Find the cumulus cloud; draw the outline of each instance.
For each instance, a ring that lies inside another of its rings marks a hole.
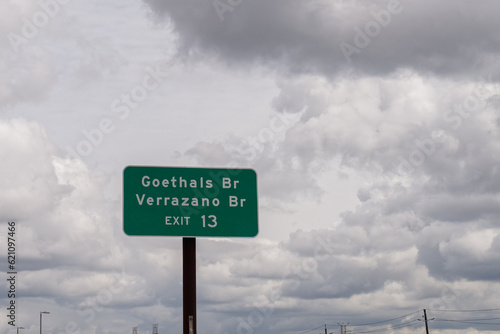
[[[260,170],[269,171],[271,166],[286,166],[277,177],[276,172],[262,174],[263,183],[289,195],[309,188],[321,199],[316,181],[307,177],[315,174],[319,166],[328,167],[330,162],[340,159],[341,165],[367,173],[371,179],[357,192],[361,205],[341,216],[341,224],[331,231],[294,232],[287,246],[296,256],[287,257],[289,274],[300,280],[300,284],[293,280],[285,280],[282,295],[311,301],[326,295],[333,299],[357,300],[361,295],[370,296],[386,293],[389,287],[402,286],[399,296],[401,305],[410,305],[429,282],[441,285],[462,280],[492,280],[498,273],[491,264],[497,259],[497,231],[494,227],[499,216],[497,171],[498,159],[498,121],[496,100],[499,92],[494,79],[479,76],[471,81],[452,81],[447,78],[402,69],[386,76],[340,76],[335,80],[330,80],[321,75],[299,75],[278,80],[279,93],[271,103],[278,113],[300,117],[279,136],[252,160],[243,160],[231,143],[242,139],[213,144],[223,155],[226,163],[232,159],[252,164]],[[313,261],[318,238],[329,234],[334,256],[323,262]],[[198,157],[217,157],[197,148],[188,152]],[[263,192],[269,196],[283,197],[275,192]],[[304,265],[316,266],[304,273]],[[404,296],[410,290],[416,295]],[[441,292],[438,288],[431,299]],[[294,184],[300,179],[306,184]],[[418,272],[420,276],[418,280],[413,276]]]
[[[454,308],[466,303],[465,297],[477,289],[465,281],[492,281],[499,274],[493,265],[498,256],[498,189],[496,173],[498,162],[498,126],[495,101],[499,88],[491,81],[457,82],[403,71],[383,79],[371,77],[359,78],[344,78],[331,83],[315,76],[305,76],[281,83],[281,91],[272,104],[280,113],[299,113],[301,118],[287,130],[272,159],[276,165],[286,165],[299,174],[315,171],[317,166],[340,157],[343,164],[358,171],[366,171],[371,179],[357,192],[361,203],[353,210],[344,213],[340,224],[327,231],[298,231],[291,234],[282,256],[287,265],[279,293],[281,302],[293,297],[306,302],[328,297],[331,301],[342,299],[355,310],[363,309],[362,303],[375,298],[403,307],[415,304],[416,300],[444,308]],[[451,289],[454,299],[442,297],[445,289]]]
[[[152,268],[159,273],[156,277],[162,277],[173,265],[179,265],[180,254],[169,251],[152,253],[145,249],[136,249],[133,243],[123,247],[124,237],[120,222],[110,209],[115,204],[104,196],[104,190],[109,178],[101,172],[92,172],[82,161],[65,158],[49,139],[43,126],[38,123],[21,119],[0,122],[0,157],[3,172],[0,197],[0,212],[3,222],[16,221],[16,243],[19,260],[16,268],[19,280],[17,288],[25,303],[31,306],[43,300],[43,309],[50,308],[60,314],[67,314],[65,322],[57,324],[60,331],[69,323],[83,330],[93,326],[100,326],[109,310],[126,306],[134,308],[154,305],[171,291],[180,284],[173,275],[169,284],[164,278],[147,280],[142,277],[143,272]],[[29,309],[21,308],[18,315],[22,318]],[[124,265],[129,258],[135,265],[129,268]]]
[[[29,247],[24,259],[31,269],[38,269],[42,266],[74,266],[110,268],[119,269],[106,258],[112,255],[106,244],[107,240],[96,236],[113,233],[113,218],[102,207],[104,200],[102,190],[108,179],[101,173],[91,173],[85,165],[80,161],[61,158],[60,153],[49,140],[44,129],[40,124],[22,119],[15,119],[1,122],[0,133],[3,144],[1,148],[2,166],[4,175],[2,179],[1,208],[2,219],[20,222],[27,243],[38,247]],[[94,257],[96,261],[88,262],[88,256]]]
[[[333,75],[352,67],[359,71],[374,74],[386,74],[398,69],[407,68],[454,77],[498,73],[496,33],[498,21],[493,13],[499,10],[497,2],[485,1],[479,6],[469,1],[442,1],[437,4],[432,1],[378,1],[368,4],[361,1],[331,1],[317,0],[291,4],[286,1],[212,1],[191,1],[189,5],[183,5],[177,0],[163,1],[145,0],[159,17],[167,16],[173,23],[180,39],[181,50],[187,54],[208,53],[219,55],[223,62],[236,63],[250,63],[259,62],[287,72],[312,72]]]
[[[3,171],[1,199],[1,211],[3,220],[9,219],[16,220],[43,214],[53,210],[55,204],[52,197],[58,198],[70,189],[59,184],[52,162],[56,154],[56,149],[50,142],[44,130],[39,124],[21,119],[15,119],[10,121],[0,123],[0,133],[2,145],[0,149]]]

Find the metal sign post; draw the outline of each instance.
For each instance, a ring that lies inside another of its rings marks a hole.
[[[183,334],[196,334],[196,260],[196,238],[185,238],[183,240]]]

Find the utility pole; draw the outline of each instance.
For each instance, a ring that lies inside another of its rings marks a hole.
[[[40,334],[42,334],[42,314],[50,314],[50,312],[45,311],[41,311],[40,314]]]
[[[426,330],[426,334],[429,334],[428,323],[427,315],[426,313],[426,309],[423,309],[424,315],[425,326]]]

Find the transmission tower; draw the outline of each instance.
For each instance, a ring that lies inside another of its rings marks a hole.
[[[137,327],[133,327],[132,330],[132,334],[137,334]]]
[[[158,334],[158,324],[153,324],[153,330],[152,334]]]
[[[346,327],[347,327],[348,323],[347,324],[341,323],[343,324],[338,323],[338,324],[340,327],[340,334],[348,334],[348,331]]]

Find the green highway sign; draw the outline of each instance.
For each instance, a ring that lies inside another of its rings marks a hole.
[[[253,169],[192,168],[178,167],[138,166],[129,166],[124,169],[123,176],[123,212],[124,232],[129,235],[136,236],[172,236],[195,237],[253,237],[258,234],[257,176]]]

